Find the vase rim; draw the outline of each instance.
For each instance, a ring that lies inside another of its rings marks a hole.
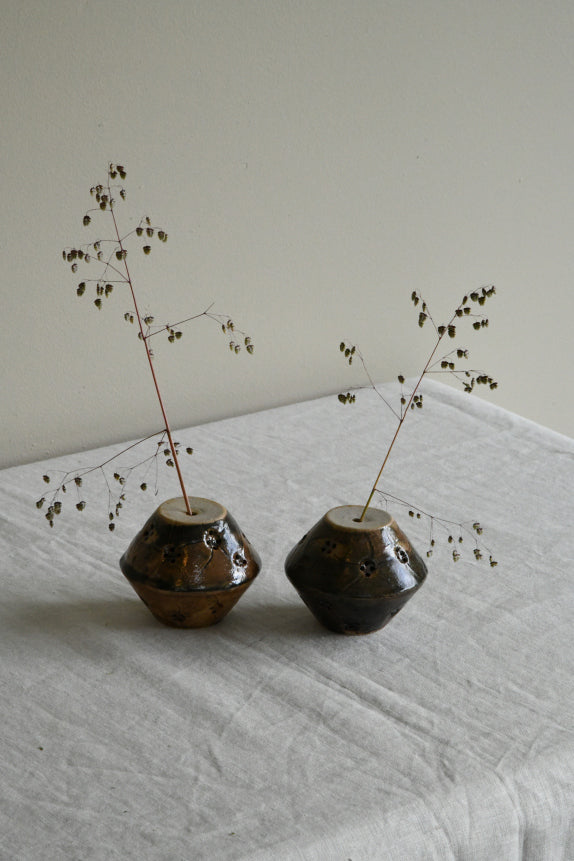
[[[157,510],[157,514],[165,521],[175,525],[189,526],[197,524],[202,525],[225,519],[228,511],[219,503],[210,499],[200,497],[188,496],[192,513],[191,517],[187,512],[184,497],[171,498],[161,503]]]
[[[343,505],[331,509],[326,513],[325,518],[334,528],[355,532],[360,532],[377,531],[390,525],[393,521],[393,517],[387,512],[381,509],[369,507],[366,512],[364,517],[360,522],[359,519],[365,506],[360,505]]]

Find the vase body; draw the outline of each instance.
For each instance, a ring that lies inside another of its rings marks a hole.
[[[343,506],[329,510],[289,553],[285,562],[285,570],[288,578],[307,606],[323,626],[335,632],[349,635],[370,633],[384,627],[400,610],[422,585],[427,575],[426,565],[390,514],[379,509],[369,508],[360,523],[359,518],[363,510],[363,506]]]
[[[219,622],[232,608],[259,572],[260,562],[258,555],[230,514],[216,501],[190,496],[191,516],[187,513],[183,498],[170,499],[160,505],[133,540],[120,561],[121,570],[136,592],[154,616],[162,623],[172,627],[189,628],[205,627]]]

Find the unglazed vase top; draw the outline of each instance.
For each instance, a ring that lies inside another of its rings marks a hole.
[[[359,505],[346,505],[331,509],[326,513],[325,518],[332,526],[340,530],[345,530],[353,532],[366,532],[374,530],[378,530],[391,524],[393,519],[389,513],[383,510],[369,507],[362,521],[358,522],[364,507]]]
[[[188,514],[183,496],[164,501],[157,510],[158,515],[166,522],[176,525],[183,525],[188,526],[196,524],[210,524],[223,519],[227,516],[227,510],[216,501],[198,497],[189,497],[189,501],[192,512],[192,517]]]

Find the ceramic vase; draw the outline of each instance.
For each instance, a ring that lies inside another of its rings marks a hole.
[[[259,557],[233,518],[221,504],[208,499],[190,497],[191,517],[187,512],[183,498],[170,499],[160,505],[133,540],[120,561],[121,570],[143,602],[159,621],[171,627],[188,628],[206,627],[222,620],[254,580],[260,569]]]
[[[427,570],[425,563],[389,513],[370,507],[361,521],[362,506],[347,505],[331,509],[313,527],[289,553],[285,562],[285,572],[302,599],[320,623],[329,630],[348,635],[371,633],[384,627],[402,608],[418,590],[426,578]]]

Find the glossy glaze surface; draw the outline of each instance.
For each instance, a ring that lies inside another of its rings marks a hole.
[[[426,565],[405,534],[387,512],[370,508],[362,522],[358,520],[362,510],[362,506],[342,506],[328,511],[290,552],[285,563],[286,575],[317,620],[330,630],[347,634],[369,633],[385,626],[423,584],[427,573]]]
[[[186,513],[183,499],[177,498],[166,501],[155,511],[132,542],[120,561],[121,570],[142,600],[158,620],[165,624],[176,627],[203,627],[220,621],[231,609],[260,571],[259,557],[231,515],[218,503],[198,497],[189,497],[193,513],[191,517]]]

